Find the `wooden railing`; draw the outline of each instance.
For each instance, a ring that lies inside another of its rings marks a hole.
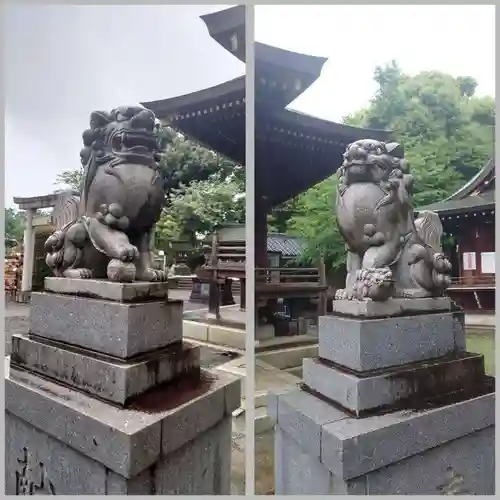
[[[256,282],[275,283],[319,283],[322,281],[321,276],[321,270],[318,268],[256,268]]]
[[[204,274],[208,275],[210,283],[209,300],[209,312],[220,318],[221,292],[221,286],[223,286],[224,300],[229,299],[233,300],[232,284],[234,279],[238,279],[240,282],[239,290],[240,296],[240,308],[245,309],[245,261],[246,257],[245,248],[245,241],[237,240],[238,241],[226,240],[220,241],[216,232],[212,239],[212,246],[209,261],[197,271],[200,277]]]
[[[255,268],[255,286],[256,302],[263,301],[274,298],[304,298],[317,299],[318,307],[318,315],[326,315],[327,293],[327,288],[324,262],[322,260],[318,268]]]
[[[482,287],[480,286],[492,287],[496,286],[495,275],[483,275],[481,276],[457,277],[452,277],[450,287]]]

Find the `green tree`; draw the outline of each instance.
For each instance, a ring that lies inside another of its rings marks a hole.
[[[245,202],[243,194],[244,188],[241,183],[233,178],[229,178],[222,182],[217,177],[202,181],[192,181],[186,188],[171,190],[168,199],[168,203],[157,225],[156,236],[156,246],[162,249],[168,241],[177,240],[187,240],[195,244],[198,239],[214,231],[216,226],[227,223],[244,223],[244,214]]]
[[[299,259],[299,263],[313,265],[317,264],[320,258],[324,258],[327,268],[337,270],[345,264],[345,246],[337,225],[334,212],[336,198],[337,178],[334,176],[320,183],[298,196],[295,202],[295,212],[288,222],[287,230],[291,235],[299,237],[305,244],[305,248]]]
[[[384,67],[376,68],[374,78],[379,88],[369,107],[345,118],[345,123],[368,128],[392,130],[395,139],[402,143],[407,151],[408,158],[415,166],[415,170],[425,160],[433,158],[443,167],[449,168],[461,175],[450,185],[450,194],[459,182],[466,181],[478,172],[493,153],[494,148],[495,102],[491,97],[477,97],[473,95],[478,83],[471,77],[455,77],[438,71],[425,71],[414,76],[404,75],[394,61]],[[424,171],[416,175],[418,182],[424,175]],[[433,152],[429,157],[429,150]]]
[[[55,185],[61,185],[68,186],[73,189],[80,190],[82,180],[83,176],[83,167],[78,169],[68,170],[62,172],[56,176],[56,180]]]
[[[426,71],[413,76],[405,75],[394,61],[384,67],[375,68],[374,78],[378,85],[378,89],[369,106],[344,118],[345,123],[366,128],[392,130],[393,139],[404,145],[408,161],[415,180],[413,202],[416,207],[422,206],[445,199],[479,171],[494,152],[495,103],[493,97],[475,97],[477,82],[471,77],[455,77],[436,71]],[[287,223],[290,232],[303,238],[307,246],[302,259],[312,263],[322,254],[328,266],[335,269],[342,266],[345,261],[343,242],[336,225],[334,209],[336,178],[331,178],[315,186],[299,197],[295,206],[296,210]]]
[[[288,223],[291,217],[296,213],[298,209],[297,204],[298,202],[298,198],[294,198],[278,206],[273,208],[271,212],[268,216],[268,232],[273,233],[286,233],[288,228]]]
[[[24,221],[25,217],[24,212],[16,210],[12,208],[5,208],[5,236],[4,241],[6,247],[11,247],[15,245],[15,242],[19,243],[23,241],[24,227]]]
[[[193,181],[206,181],[211,179],[223,181],[234,174],[238,167],[234,162],[177,132],[166,124],[159,133],[163,151],[160,166],[165,176],[165,190],[167,195],[172,191],[181,191]]]

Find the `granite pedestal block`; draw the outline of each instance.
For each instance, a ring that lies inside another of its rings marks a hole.
[[[268,411],[275,424],[275,493],[279,495],[304,494],[402,495],[423,494],[460,494],[491,495],[495,493],[495,472],[494,393],[486,394],[464,401],[447,404],[443,403],[427,410],[403,410],[387,414],[357,419],[303,390],[291,390],[283,394],[270,394]]]
[[[30,332],[38,336],[65,343],[121,358],[128,358],[156,349],[160,349],[181,341],[182,337],[182,323],[183,305],[182,301],[161,300],[135,303],[106,300],[70,295],[47,293],[32,293],[30,320]]]
[[[128,361],[103,356],[91,351],[55,342],[51,342],[30,336],[14,334],[12,338],[11,364],[52,379],[108,401],[124,405],[131,399],[159,385],[184,376],[198,376],[200,368],[200,348],[187,344],[177,344]]]
[[[376,319],[363,319],[334,316],[320,316],[319,321],[319,357],[352,370],[362,372],[426,360],[464,351],[465,343],[465,329],[452,312]]]
[[[123,409],[25,371],[10,367],[6,379],[6,432],[5,437],[6,455],[6,494],[149,494],[230,494],[231,414],[240,405],[240,380],[229,374],[203,371],[198,384],[180,382],[160,387],[139,397],[130,408]]]
[[[6,494],[230,494],[231,416],[240,404],[240,380],[229,374],[200,370],[200,348],[182,342],[183,301],[168,301],[166,283],[111,283],[107,281],[50,279],[46,282],[50,292],[33,294],[29,335],[13,335],[11,360],[6,373]]]
[[[462,356],[412,364],[392,369],[365,373],[361,374],[346,370],[317,359],[303,359],[303,381],[307,388],[359,416],[370,412],[414,403],[422,399],[460,391],[472,392],[483,383],[485,375],[483,355],[469,354]]]

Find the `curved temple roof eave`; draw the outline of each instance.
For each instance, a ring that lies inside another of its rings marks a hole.
[[[495,161],[493,156],[482,169],[469,181],[444,201],[449,201],[457,199],[461,199],[471,195],[482,183],[488,176],[492,174],[495,175]]]

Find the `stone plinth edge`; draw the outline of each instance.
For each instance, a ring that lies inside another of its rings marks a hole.
[[[241,381],[233,375],[202,370],[201,382],[195,390],[173,384],[143,395],[131,408],[125,409],[114,406],[24,371],[10,367],[5,382],[5,408],[7,412],[101,464],[123,477],[128,478],[136,476],[149,467],[225,419],[230,418],[233,411],[240,406]]]
[[[413,315],[421,313],[444,312],[448,312],[453,310],[453,304],[450,298],[446,297],[435,297],[431,298],[392,298],[383,302],[374,301],[370,299],[364,300],[333,300],[333,314],[364,318],[380,318],[396,316]]]
[[[44,282],[45,291],[53,293],[108,300],[120,302],[138,302],[152,300],[161,300],[168,298],[168,282],[138,282],[126,283],[112,282],[108,280],[76,279],[69,278],[47,277]]]
[[[310,456],[316,458],[337,477],[347,480],[360,476],[418,454],[445,443],[495,425],[495,392],[472,399],[428,410],[416,411],[405,410],[378,416],[357,419],[302,390],[298,389],[283,394],[271,395],[269,402],[269,413],[278,428],[300,445],[301,449]]]

